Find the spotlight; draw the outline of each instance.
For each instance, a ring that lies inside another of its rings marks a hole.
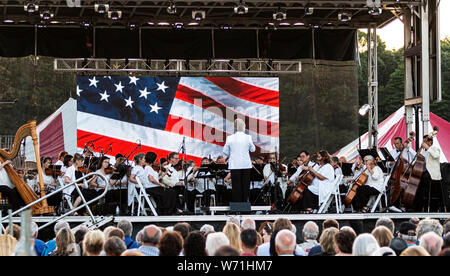
[[[229,30],[233,28],[231,26],[227,24],[224,24],[219,27],[224,30]]]
[[[89,21],[83,21],[81,24],[82,27],[87,28],[91,26],[89,25],[91,25]]]
[[[192,18],[197,21],[200,21],[206,18],[206,12],[203,10],[196,10],[192,11]]]
[[[314,7],[308,4],[307,4],[304,9],[305,11],[305,15],[307,15],[308,16],[313,14],[314,12]]]
[[[167,8],[167,13],[170,14],[176,14],[177,12],[177,8],[175,4],[176,3],[170,2],[169,6]]]
[[[177,22],[173,24],[173,27],[176,29],[180,29],[185,25],[181,22]]]
[[[368,12],[373,16],[379,16],[382,12],[382,8],[381,8],[371,7],[373,8],[369,8]]]
[[[285,11],[281,11],[280,8],[277,12],[273,13],[273,19],[279,21],[285,20],[287,17],[287,15]]]
[[[108,12],[110,7],[109,4],[96,3],[95,5],[94,3],[94,8],[95,12],[99,13],[100,14],[104,14]]]
[[[24,10],[29,13],[33,13],[38,11],[39,9],[39,8],[38,4],[32,3],[27,3],[29,4],[24,4]]]
[[[234,13],[237,14],[241,15],[246,14],[248,13],[248,9],[249,9],[247,5],[241,0],[234,8]]]
[[[338,13],[338,20],[342,22],[347,22],[351,20],[352,18],[352,13],[351,13],[347,11],[343,11]]]
[[[367,5],[369,14],[374,15],[372,16],[377,16],[381,14],[382,13],[382,9],[381,0],[367,0]]]
[[[54,13],[52,11],[48,10],[45,10],[41,12],[40,15],[41,19],[45,20],[49,20],[53,18],[54,17]]]
[[[108,11],[108,18],[112,19],[113,20],[118,20],[122,18],[122,11]]]
[[[372,107],[368,104],[364,104],[359,110],[359,112],[360,116],[364,116],[368,113],[371,108],[372,110]]]
[[[135,29],[137,25],[134,23],[128,23],[128,25],[127,26],[129,30],[134,30]]]

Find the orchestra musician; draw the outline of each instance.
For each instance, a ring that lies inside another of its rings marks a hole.
[[[250,185],[250,189],[249,198],[252,205],[264,205],[264,203],[263,199],[260,195],[261,189],[264,183],[263,172],[263,170],[265,166],[264,161],[264,157],[260,156],[258,156],[255,160],[253,166],[253,170],[252,172],[258,175],[260,180],[258,181],[252,180]]]
[[[234,122],[235,133],[227,137],[223,151],[226,156],[229,157],[228,164],[228,168],[231,172],[232,184],[232,202],[247,202],[250,188],[250,170],[252,166],[249,152],[254,152],[256,149],[251,136],[244,133],[246,128],[245,122],[238,117]]]
[[[188,187],[188,209],[192,212],[194,212],[196,196],[202,194],[203,196],[203,204],[206,208],[210,206],[210,201],[211,195],[215,193],[216,190],[215,185],[216,180],[213,178],[196,178],[202,176],[210,176],[211,174],[210,172],[200,171],[196,171],[194,177],[195,177],[191,183]],[[201,161],[201,167],[205,167],[209,165],[209,158],[205,157]]]
[[[179,154],[175,152],[171,152],[168,156],[168,160],[169,164],[164,168],[167,170],[167,174],[162,178],[162,183],[169,187],[172,187],[176,191],[177,195],[176,206],[179,210],[183,209],[183,203],[179,200],[180,195],[184,197],[184,179],[182,174],[180,171],[182,168],[179,157]]]
[[[0,162],[0,192],[5,199],[6,196],[9,200],[9,204],[11,204],[13,210],[17,210],[18,209],[22,206],[24,205],[23,201],[15,186],[11,181],[4,167],[12,164],[11,160],[7,160],[3,163]]]
[[[415,211],[420,212],[426,207],[428,207],[426,211],[437,211],[440,207],[442,212],[446,212],[446,209],[442,184],[442,179],[440,165],[440,155],[441,153],[440,148],[435,145],[432,136],[424,135],[422,145],[423,149],[422,154],[425,158],[425,170],[423,173],[417,193],[415,197],[414,206]],[[424,202],[426,198],[429,202]]]
[[[367,182],[356,190],[356,194],[353,199],[351,203],[354,210],[365,213],[369,211],[366,205],[372,195],[377,195],[383,191],[384,179],[383,171],[380,167],[376,165],[375,159],[372,155],[368,155],[364,157],[364,166],[360,173],[365,173],[368,175]],[[358,178],[350,179],[348,180],[353,181]]]
[[[104,192],[104,189],[108,187],[108,193],[109,193],[113,192],[110,190],[116,183],[115,181],[111,179],[112,173],[107,172],[107,170],[111,170],[110,163],[110,158],[106,156],[104,156],[99,159],[97,168],[96,173],[100,174],[106,178],[107,182],[106,182],[100,177],[96,175],[95,175],[88,181],[89,187],[90,189],[96,191],[91,193],[93,197],[90,200],[98,196]]]
[[[144,187],[147,193],[151,195],[156,201],[157,209],[158,214],[163,215],[173,215],[176,211],[176,200],[177,194],[175,190],[169,188],[162,184],[160,180],[162,179],[164,174],[161,172],[160,167],[155,164],[157,156],[154,152],[147,152],[145,155],[145,162],[146,166],[144,170],[145,174],[145,178],[143,182]],[[158,167],[159,172],[155,171],[154,167]]]
[[[134,190],[129,186],[138,184],[137,180],[135,179],[138,177],[142,180],[145,176],[144,168],[145,164],[145,155],[142,153],[138,153],[133,157],[134,165],[132,169],[131,170],[129,179],[128,198],[128,206],[131,206],[133,202],[133,195],[132,191]]]
[[[67,155],[69,154],[65,151],[60,151],[62,152],[59,152],[57,159],[58,159],[56,163],[55,162],[55,166],[63,166],[64,164],[64,160],[66,155]]]
[[[401,157],[405,164],[408,164],[412,162],[416,154],[414,150],[409,147],[409,143],[403,143],[403,139],[400,137],[395,137],[394,140],[394,147],[395,148],[390,151],[391,156],[396,160]],[[387,166],[390,170],[391,169],[395,166],[395,161],[387,162]]]
[[[231,200],[232,190],[232,188],[231,181],[224,181],[224,178],[227,176],[228,172],[224,171],[216,175],[216,194],[217,198],[216,198],[218,206],[219,205],[228,205]],[[226,164],[226,160],[223,156],[219,155],[216,159],[215,163],[218,164],[222,165]]]
[[[55,191],[58,187],[59,186],[57,180],[55,179],[55,175],[57,177],[63,174],[60,172],[58,173],[51,169],[50,170],[50,166],[52,162],[52,158],[46,156],[43,160],[42,165],[44,174],[43,175],[43,180],[46,194],[49,194]],[[48,204],[51,206],[58,206],[61,201],[61,198],[59,194],[57,194],[47,199]]]
[[[84,174],[80,172],[79,173],[79,168],[83,168],[84,158],[81,154],[76,153],[73,157],[73,165],[68,168],[67,169],[64,176],[64,184],[66,185],[76,181],[77,179],[81,178]],[[74,205],[73,204],[74,209],[78,207],[81,203],[81,198],[76,191],[74,186],[71,186],[64,190],[64,193],[76,198]],[[88,184],[85,178],[83,180],[78,182],[77,184],[80,188],[83,191],[87,189],[88,189]],[[75,216],[78,213],[74,213]]]
[[[336,177],[343,175],[342,168],[340,166],[339,158],[334,156],[330,158],[330,164],[333,166],[335,174],[335,178]]]
[[[286,204],[288,202],[288,198],[291,194],[297,182],[299,177],[302,172],[304,167],[303,165],[308,166],[314,166],[314,162],[311,161],[309,152],[305,150],[302,150],[300,154],[300,160],[296,160],[299,166],[296,171],[289,179],[287,183],[287,186],[285,194],[285,200]]]
[[[307,188],[304,192],[303,198],[301,202],[301,208],[303,212],[308,214],[312,213],[313,209],[318,209],[319,205],[319,197],[321,190],[328,190],[332,188],[332,184],[334,180],[334,170],[330,163],[330,156],[327,151],[322,150],[318,153],[317,158],[317,164],[314,166],[307,166],[303,165],[303,170],[307,170],[315,176],[315,177],[311,184]]]

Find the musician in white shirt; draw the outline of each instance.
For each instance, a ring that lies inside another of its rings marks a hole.
[[[83,166],[84,158],[83,156],[78,153],[74,155],[73,160],[73,165],[66,170],[64,177],[64,184],[67,185],[71,183],[76,181],[79,177],[77,179],[76,175],[76,172],[78,172],[78,169]],[[77,197],[73,206],[75,208],[77,208],[81,203],[81,197],[75,192],[75,188],[76,187],[72,186],[64,190],[64,193]],[[88,185],[86,179],[84,179],[75,184],[81,189],[87,189]],[[84,174],[79,173],[82,175]],[[85,196],[84,193],[83,196]]]
[[[138,182],[137,181],[138,176],[139,178],[140,179],[144,179],[145,174],[144,170],[145,164],[145,158],[144,160],[145,155],[142,153],[137,153],[133,158],[135,166],[132,168],[129,179],[128,184],[128,206],[131,206],[133,202],[133,193],[134,189],[133,188],[137,187]]]
[[[394,147],[395,148],[390,151],[391,156],[397,161],[400,155],[401,156],[402,160],[407,163],[411,163],[414,159],[416,152],[412,149],[409,147],[409,143],[404,144],[401,137],[395,137],[394,140]],[[395,162],[393,161],[387,163],[387,167],[390,169],[394,168]]]
[[[2,163],[0,161],[0,193],[2,194],[2,198],[6,198],[6,196],[9,200],[9,204],[11,204],[13,209],[13,211],[19,209],[20,207],[23,203],[23,201],[15,186],[10,179],[9,176],[6,171],[5,166],[9,166],[8,165],[12,166],[12,161],[10,160],[6,160],[6,161]]]
[[[380,194],[384,189],[384,175],[382,169],[378,166],[376,164],[374,157],[370,155],[364,157],[365,164],[365,168],[363,172],[368,175],[367,182],[356,190],[356,194],[353,199],[351,203],[355,211],[368,212],[367,204],[371,196]]]
[[[299,177],[303,170],[304,166],[309,167],[307,166],[311,167],[315,165],[315,163],[310,160],[310,155],[308,151],[304,150],[300,153],[300,162],[298,162],[299,167],[298,167],[296,172],[290,177],[287,183],[287,187],[285,193],[285,202],[287,205],[290,196]]]
[[[177,197],[176,204],[178,209],[183,209],[183,203],[179,199],[181,195],[185,201],[184,179],[184,175],[181,170],[182,170],[182,166],[178,163],[181,162],[179,158],[179,154],[175,152],[171,152],[168,156],[169,165],[165,166],[168,171],[166,175],[162,179],[162,183],[169,187],[172,187],[177,193]],[[178,167],[179,171],[174,167]]]
[[[66,155],[67,155],[69,154],[65,151],[61,151],[58,155],[58,160],[55,164],[55,166],[64,166],[64,160]]]
[[[229,158],[228,163],[228,168],[231,172],[232,184],[232,202],[247,202],[250,188],[250,170],[252,166],[249,152],[254,152],[256,149],[251,136],[244,133],[246,128],[244,120],[238,118],[235,120],[234,125],[235,133],[227,137],[223,152]]]

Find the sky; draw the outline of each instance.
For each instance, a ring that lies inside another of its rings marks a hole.
[[[378,34],[386,44],[388,50],[397,49],[403,47],[404,42],[404,38],[403,23],[397,20],[382,28],[377,30]],[[441,39],[445,38],[446,36],[450,36],[450,0],[440,0],[440,25]]]

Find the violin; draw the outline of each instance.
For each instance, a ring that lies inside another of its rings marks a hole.
[[[93,172],[87,168],[83,167],[80,167],[79,166],[78,171],[84,174],[88,174]]]
[[[105,169],[105,173],[108,174],[114,174],[116,170],[114,167],[110,166],[109,167]]]
[[[57,171],[51,168],[46,168],[44,172],[46,174],[44,175],[56,177],[58,176],[62,176],[65,174],[61,171]]]

